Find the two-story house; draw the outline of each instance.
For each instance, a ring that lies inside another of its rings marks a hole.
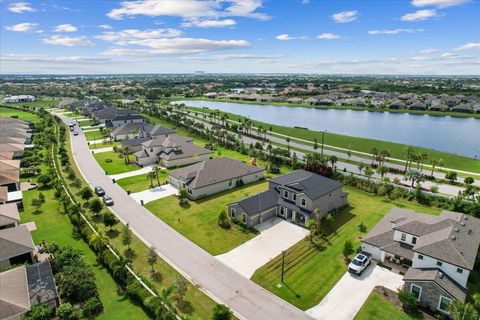
[[[338,209],[346,205],[348,194],[343,191],[343,184],[337,181],[303,170],[296,170],[292,172],[270,180],[268,190],[228,205],[228,212],[231,217],[241,221],[250,227],[277,216],[306,227],[308,219],[314,218],[314,213],[317,208],[322,217],[326,215],[330,212]]]
[[[399,265],[399,269],[408,268],[404,276],[404,285],[406,289],[414,293],[422,305],[434,311],[447,312],[449,304],[455,299],[463,302],[466,297],[468,279],[476,261],[480,244],[480,219],[457,212],[444,211],[438,216],[428,215],[405,209],[394,208],[376,225],[362,241],[362,247],[363,251],[370,253],[374,259],[392,266]]]

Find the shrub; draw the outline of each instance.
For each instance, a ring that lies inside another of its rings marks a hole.
[[[214,309],[213,312],[212,320],[228,320],[232,319],[233,315],[233,314],[228,307],[229,306],[218,304],[217,304]]]
[[[111,163],[114,161],[112,159],[108,158],[106,158],[105,161],[107,163]]]
[[[56,314],[60,320],[75,320],[78,318],[75,313],[75,311],[73,307],[70,303],[66,302],[68,303],[62,303],[58,308]]]
[[[345,259],[348,259],[349,256],[354,253],[354,251],[353,244],[351,240],[346,240],[344,244],[344,247],[342,252]]]
[[[87,318],[92,317],[99,314],[103,311],[103,305],[101,301],[95,296],[93,296],[89,298],[88,299],[83,305],[82,311],[83,315]]]
[[[438,187],[438,186],[433,185],[435,186],[431,186],[430,191],[433,193],[438,193],[439,188]]]
[[[44,304],[37,304],[32,307],[30,311],[26,314],[25,319],[28,320],[47,320],[51,319],[52,311],[48,305]]]
[[[62,273],[59,278],[58,285],[59,292],[61,296],[73,302],[81,302],[85,301],[89,298],[96,295],[96,291],[95,276],[89,267],[84,266],[78,266],[68,266],[63,269]]]
[[[222,209],[219,215],[218,220],[218,225],[223,228],[228,229],[232,228],[231,227],[231,223],[229,218],[225,210],[223,209]]]
[[[362,220],[358,226],[358,230],[362,233],[363,233],[367,232],[367,228],[365,224],[364,224]]]

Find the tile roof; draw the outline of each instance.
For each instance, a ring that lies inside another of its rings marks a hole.
[[[12,228],[4,229],[0,230],[0,261],[8,259],[30,252],[34,251],[35,247],[31,236],[26,226],[22,225]]]
[[[0,273],[0,319],[7,319],[27,312],[30,308],[30,304],[27,280],[25,265],[20,267],[16,268]]]
[[[8,203],[6,204],[0,204],[0,227],[3,226],[18,222],[20,221],[20,219],[17,205],[14,203]]]

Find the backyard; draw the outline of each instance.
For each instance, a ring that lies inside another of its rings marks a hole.
[[[232,228],[228,230],[220,227],[217,223],[219,214],[222,210],[226,210],[227,204],[265,190],[269,187],[267,182],[258,182],[235,189],[227,191],[196,201],[189,201],[187,205],[180,207],[178,198],[174,196],[168,197],[151,202],[146,205],[147,209],[183,235],[211,254],[216,255],[224,253],[229,251],[257,235],[253,232],[245,232],[240,226],[233,224]]]
[[[319,303],[334,286],[347,270],[342,253],[343,247],[346,240],[352,240],[355,248],[360,245],[359,238],[362,234],[358,227],[361,222],[367,227],[367,232],[392,208],[397,206],[431,214],[438,214],[439,210],[428,208],[403,200],[398,200],[394,203],[384,198],[348,187],[344,187],[345,191],[349,193],[349,206],[338,215],[333,222],[329,224],[325,222],[322,224],[323,242],[319,246],[314,245],[308,240],[301,241],[289,249],[285,256],[285,278],[284,285],[279,288],[277,285],[280,281],[281,269],[281,256],[277,257],[256,271],[251,279],[257,283],[278,296],[303,310],[309,309]]]
[[[109,175],[117,174],[137,170],[141,168],[132,162],[132,158],[130,155],[130,164],[126,164],[124,156],[120,157],[121,154],[110,151],[111,152],[106,152],[94,154],[95,158],[100,165],[107,173]]]

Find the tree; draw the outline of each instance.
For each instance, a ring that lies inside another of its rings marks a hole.
[[[445,179],[450,180],[451,183],[452,181],[452,183],[457,180],[457,172],[455,171],[447,171],[445,175]]]
[[[369,166],[367,166],[364,171],[364,175],[367,177],[367,181],[370,182],[371,177],[374,173],[373,169]]]
[[[395,203],[395,201],[401,197],[401,190],[397,187],[395,187],[389,195],[389,199]]]
[[[72,305],[70,303],[66,302],[67,303],[62,303],[58,308],[56,314],[60,320],[73,320],[77,319],[77,317],[74,313],[74,309]]]
[[[406,155],[405,158],[406,162],[405,163],[405,167],[404,172],[406,173],[410,163],[411,163],[412,159],[412,156],[414,152],[414,149],[412,147],[408,146],[404,148],[404,151]]]
[[[95,280],[95,276],[92,270],[84,265],[72,265],[64,268],[57,284],[58,289],[61,297],[66,299],[73,303],[82,302],[97,294]]]
[[[214,309],[213,312],[212,320],[231,320],[233,316],[233,314],[228,307],[228,306],[220,304],[217,304]]]
[[[364,233],[367,231],[367,227],[366,226],[363,222],[362,220],[358,226],[358,230],[361,232]]]
[[[453,318],[455,320],[478,320],[479,316],[477,311],[472,304],[468,303],[463,303],[457,300],[453,300],[450,304],[449,303],[448,310],[450,314]]]
[[[121,149],[121,152],[124,157],[125,163],[125,164],[129,164],[130,162],[129,158],[130,152],[130,147],[128,146],[126,146]]]
[[[423,180],[424,182],[424,178],[423,174],[416,170],[412,169],[408,171],[405,176],[406,176],[407,180],[411,180],[412,183],[411,186],[413,188],[415,183],[420,184]]]
[[[331,164],[332,169],[335,170],[335,164],[337,163],[338,159],[335,155],[331,155],[329,158],[329,161]]]
[[[443,166],[444,164],[442,159],[432,159],[431,161],[430,159],[431,169],[431,176],[433,176],[433,173],[436,166]]]
[[[162,306],[157,312],[157,318],[164,319],[173,319],[175,318],[174,314],[174,310],[172,302],[172,296],[175,290],[175,285],[165,288],[163,288],[158,296],[161,302]]]
[[[92,318],[96,315],[101,313],[103,310],[103,305],[99,298],[95,296],[92,296],[87,299],[83,306],[82,311],[83,316],[88,319]]]
[[[147,262],[150,265],[151,269],[151,273],[153,274],[155,270],[154,269],[154,264],[157,262],[158,256],[156,252],[156,250],[154,246],[151,246],[148,253]]]
[[[40,199],[34,199],[36,198],[32,199],[31,204],[31,205],[36,208],[35,209],[34,213],[36,214],[40,213],[40,209],[43,204],[42,200]]]
[[[89,187],[85,187],[80,191],[80,195],[82,199],[87,201],[94,196],[90,188]]]
[[[354,253],[354,251],[353,244],[351,240],[346,240],[344,244],[344,247],[342,252],[345,259],[348,260],[349,256]]]
[[[399,289],[397,294],[399,299],[402,304],[403,309],[408,313],[412,313],[417,310],[416,309],[418,305],[418,301],[417,298],[414,293],[408,291],[402,288],[400,289]]]
[[[179,204],[182,205],[185,203],[188,197],[188,194],[185,188],[181,188],[180,187],[178,196],[179,200]]]
[[[188,286],[186,281],[184,277],[177,275],[176,282],[176,289],[175,300],[177,301],[177,305],[181,308],[184,304],[185,300],[185,296],[188,290]]]
[[[218,219],[218,225],[223,228],[228,229],[231,227],[230,219],[229,218],[225,210],[226,209],[222,209],[219,214]]]
[[[466,177],[464,180],[464,183],[467,185],[472,185],[474,182],[474,178],[470,177]]]
[[[374,165],[375,161],[376,156],[377,158],[378,152],[377,148],[373,147],[375,148],[372,148],[370,151],[371,156],[372,154],[372,160],[371,164]]]
[[[153,170],[149,172],[148,172],[146,176],[148,180],[149,179],[150,181],[150,188],[153,188],[153,180],[155,179],[156,175],[154,171]]]
[[[96,251],[99,252],[105,247],[106,243],[108,243],[108,238],[102,230],[101,230],[96,233],[93,234],[89,241],[89,245]]]
[[[103,207],[103,206],[102,202],[98,199],[95,199],[90,203],[89,208],[91,212],[92,212],[94,216],[98,216],[101,211],[102,211]]]
[[[114,214],[109,211],[107,211],[103,216],[103,222],[106,227],[109,227],[110,231],[113,226],[117,225],[119,221],[118,220],[115,216]]]
[[[158,186],[162,185],[161,184],[160,181],[160,177],[162,173],[162,169],[163,170],[161,166],[159,165],[157,165],[153,167],[153,171],[155,174],[155,175],[157,182]]]
[[[44,188],[48,187],[52,180],[51,176],[49,174],[46,174],[39,176],[37,180]]]
[[[383,165],[379,165],[376,170],[377,174],[379,174],[383,180],[384,175],[389,171],[388,167],[387,167]]]
[[[129,227],[129,225],[128,223],[123,227],[122,232],[122,243],[128,247],[128,250],[130,250],[130,245],[132,241],[132,233]]]
[[[47,320],[51,319],[52,311],[49,306],[43,303],[42,304],[38,304],[33,306],[29,312],[26,315],[25,319],[28,320]]]
[[[313,241],[315,236],[316,226],[316,221],[312,219],[309,219],[307,222],[307,228],[309,229],[310,233],[309,237],[312,243]]]

